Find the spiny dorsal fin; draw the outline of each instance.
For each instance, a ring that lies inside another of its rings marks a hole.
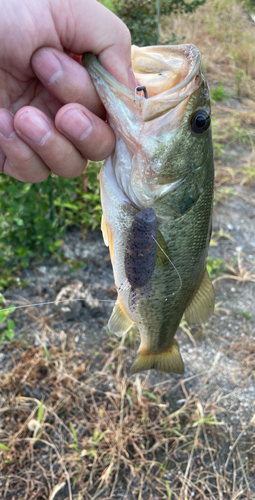
[[[137,356],[131,368],[131,374],[137,373],[144,370],[155,369],[168,373],[173,373],[184,374],[184,366],[182,358],[180,354],[179,349],[177,342],[174,339],[172,345],[166,350],[158,354],[142,353],[144,352],[139,351]]]
[[[192,301],[189,305],[185,312],[185,319],[189,325],[196,324],[205,323],[209,318],[212,314],[214,309],[214,290],[209,276],[207,270],[205,270],[204,276],[200,286],[195,296]]]
[[[117,336],[122,336],[129,331],[129,329],[133,326],[133,322],[128,318],[123,309],[123,307],[119,301],[117,301],[112,312],[112,314],[108,322],[108,327],[109,331]]]

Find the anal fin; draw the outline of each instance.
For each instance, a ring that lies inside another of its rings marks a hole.
[[[152,354],[139,351],[137,356],[131,368],[131,374],[137,373],[144,370],[155,369],[168,373],[184,374],[184,366],[177,342],[174,340],[170,347],[166,350],[158,354]]]
[[[185,312],[185,319],[189,325],[196,324],[205,323],[212,314],[214,309],[214,289],[209,276],[207,270],[205,270],[204,276],[199,288],[195,296],[192,301],[187,308]]]
[[[116,301],[115,305],[110,318],[108,322],[108,327],[109,331],[117,336],[121,336],[128,332],[129,330],[133,325],[133,323],[128,317],[124,311],[122,306],[120,302]]]

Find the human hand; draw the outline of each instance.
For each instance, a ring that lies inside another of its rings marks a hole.
[[[108,71],[119,81],[130,88],[135,88],[133,73],[131,67],[131,45],[129,32],[125,25],[112,13],[95,0],[26,0],[0,0],[1,19],[0,26],[0,171],[24,182],[40,182],[47,178],[51,170],[58,175],[65,177],[76,177],[84,171],[88,159],[97,161],[105,158],[112,152],[115,142],[114,134],[105,120],[105,111],[98,97],[87,71],[67,54],[74,53],[93,52]]]

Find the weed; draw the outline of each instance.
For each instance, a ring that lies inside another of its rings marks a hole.
[[[42,423],[43,415],[43,402],[40,402],[40,404],[38,410],[38,420],[40,424]]]
[[[247,311],[243,311],[242,314],[246,319],[252,319],[252,314],[251,313]]]
[[[14,328],[15,324],[13,320],[9,319],[8,320],[9,315],[13,313],[15,311],[15,307],[13,306],[5,310],[1,310],[0,308],[0,343],[4,341],[5,340],[12,340],[14,336]],[[4,298],[0,293],[0,304],[6,305]]]
[[[225,265],[223,259],[219,258],[214,259],[210,257],[207,257],[207,262],[206,262],[208,274],[209,274],[211,280],[212,280],[218,277],[223,271]]]
[[[70,445],[70,448],[74,448],[78,453],[79,449],[79,444],[76,430],[72,422],[70,422],[70,427],[73,437],[73,439],[74,443]]]
[[[7,451],[10,449],[5,445],[2,443],[0,443],[0,450]]]
[[[4,214],[0,216],[0,270],[1,274],[0,287],[8,286],[13,283],[18,284],[18,278],[12,279],[12,273],[18,270],[20,266],[27,267],[33,257],[37,256],[41,258],[48,254],[59,255],[66,228],[71,225],[79,227],[85,232],[89,229],[96,229],[100,227],[101,210],[98,179],[97,175],[101,165],[91,161],[86,171],[86,187],[84,192],[83,177],[68,179],[60,178],[53,174],[46,180],[39,184],[30,184],[21,182],[3,175],[0,178],[0,213]],[[51,204],[52,200],[54,211],[54,218]]]
[[[216,89],[210,91],[212,103],[213,102],[222,100],[227,97],[227,95],[224,87],[222,82],[219,82]]]

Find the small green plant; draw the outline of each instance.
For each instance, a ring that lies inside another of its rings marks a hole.
[[[214,259],[210,257],[207,257],[207,270],[209,275],[211,279],[214,279],[220,275],[224,268],[224,262],[222,259],[218,258]]]
[[[78,453],[79,449],[79,444],[76,430],[72,422],[70,422],[70,428],[72,435],[73,439],[73,443],[70,446],[70,447],[75,449]]]
[[[211,97],[212,102],[218,101],[223,99],[227,97],[225,89],[222,82],[219,82],[216,89],[210,91]]]
[[[7,451],[10,449],[2,443],[0,443],[0,450]]]
[[[242,314],[245,318],[250,320],[251,318],[252,320],[252,314],[251,313],[247,311],[243,311]]]
[[[0,309],[0,328],[2,327],[1,326],[6,328],[2,332],[0,329],[0,343],[4,341],[5,340],[12,340],[14,336],[14,328],[15,324],[13,320],[9,319],[8,318],[9,315],[15,311],[15,307],[13,306],[9,308],[5,310],[6,309]],[[4,298],[0,293],[0,304],[4,303]]]
[[[43,411],[44,413],[43,406],[43,401],[41,401],[38,409],[38,416],[37,416],[39,424],[41,425],[43,417]]]
[[[222,423],[215,420],[215,417],[211,414],[210,414],[206,416],[203,416],[200,418],[194,423],[193,422],[193,427],[196,427],[202,424],[209,425],[222,425]]]

